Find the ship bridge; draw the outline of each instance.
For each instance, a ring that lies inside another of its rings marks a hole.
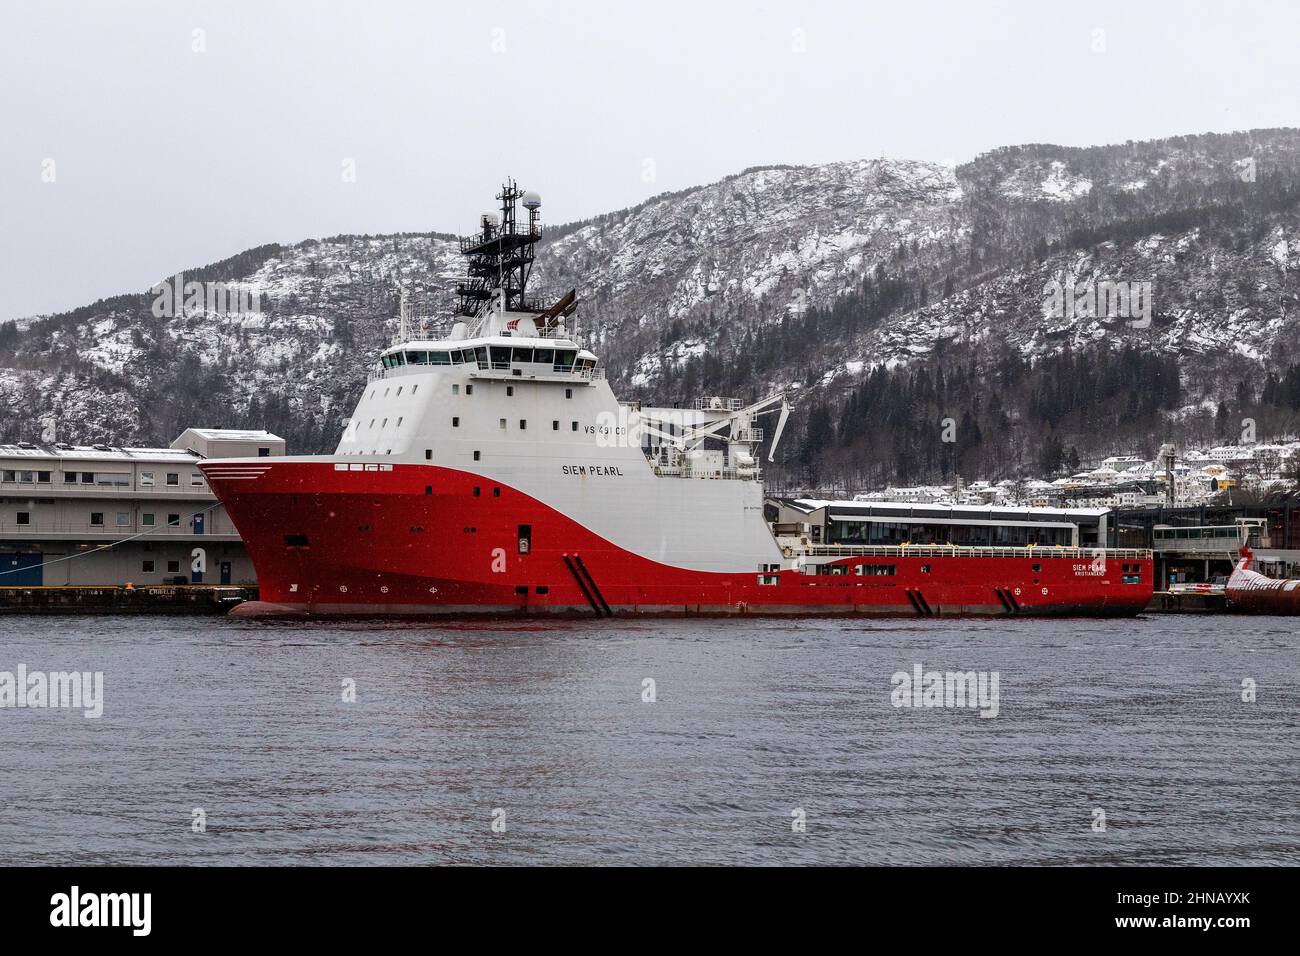
[[[517,338],[509,336],[489,336],[475,339],[428,341],[413,340],[394,345],[380,354],[379,367],[370,374],[369,381],[438,370],[434,367],[467,372],[472,378],[523,378],[565,381],[590,381],[604,377],[605,373],[594,354],[566,337]]]

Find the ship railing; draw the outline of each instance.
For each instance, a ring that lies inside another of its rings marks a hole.
[[[720,468],[692,468],[689,464],[673,465],[663,464],[657,457],[647,456],[647,460],[657,477],[668,477],[701,480],[761,480],[762,474],[760,469],[756,466],[745,468],[726,467]]]
[[[539,370],[536,363],[493,362],[482,360],[475,363],[460,363],[448,365],[402,365],[389,368],[377,367],[370,370],[367,375],[367,383],[399,375],[418,374],[422,371],[439,370],[451,370],[464,367],[481,371],[508,373],[518,368],[523,374],[537,374]],[[589,369],[578,369],[573,366],[556,363],[551,366],[550,374],[569,375],[582,380],[604,380],[607,376],[605,368],[601,366]],[[544,364],[540,370],[545,375]]]
[[[699,398],[694,401],[693,406],[697,410],[716,411],[737,411],[744,406],[739,398],[712,397]]]
[[[1044,545],[1032,547],[1020,546],[894,545],[830,545],[822,544],[796,548],[800,554],[811,557],[845,557],[852,556],[875,557],[947,557],[951,556],[974,557],[1058,558],[1093,561],[1099,554],[1108,560],[1149,560],[1154,556],[1150,549],[1109,549],[1078,547],[1061,547]]]
[[[512,229],[495,228],[490,235],[484,235],[482,232],[459,238],[459,245],[462,253],[490,245],[504,238],[540,238],[542,234],[542,226],[517,221]]]

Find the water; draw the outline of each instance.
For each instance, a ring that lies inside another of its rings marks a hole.
[[[105,714],[97,720],[69,710],[0,709],[0,860],[9,864],[827,863],[952,864],[1227,864],[1300,862],[1300,676],[1296,619],[1151,615],[1132,621],[682,621],[465,624],[451,627],[409,623],[271,624],[208,618],[0,617],[0,669],[103,671]],[[919,662],[928,669],[998,671],[1001,712],[991,720],[972,710],[895,708],[890,676]],[[1259,699],[1244,704],[1240,682],[1254,678]],[[205,811],[207,832],[191,831],[194,808]],[[644,678],[655,680],[656,702],[642,702]],[[355,680],[356,703],[343,702],[343,680]],[[806,832],[792,831],[793,810],[806,814]],[[1105,811],[1106,831],[1093,831],[1095,808]],[[497,810],[504,810],[505,833],[491,830]]]

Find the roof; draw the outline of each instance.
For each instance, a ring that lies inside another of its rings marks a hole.
[[[206,428],[189,428],[188,431],[208,440],[243,441],[282,441],[279,437],[264,430],[214,429]]]
[[[786,504],[806,513],[826,508],[838,513],[857,515],[944,517],[955,519],[1060,520],[1099,518],[1110,513],[1111,508],[1062,508],[1007,506],[923,504],[910,502],[856,501],[840,501],[816,499],[783,499]]]
[[[39,445],[26,443],[22,444],[0,444],[0,459],[51,459],[143,461],[177,462],[198,460],[198,456],[188,450],[165,448],[139,448],[108,446],[78,446],[63,444]]]

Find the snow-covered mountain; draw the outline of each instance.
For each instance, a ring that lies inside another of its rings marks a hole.
[[[874,369],[996,362],[1009,355],[1031,362],[1074,352],[1125,347],[1179,358],[1183,368],[1181,398],[1188,406],[1241,398],[1239,385],[1297,363],[1297,273],[1300,269],[1300,130],[1198,136],[1083,149],[1038,145],[999,149],[960,166],[882,159],[802,167],[762,167],[581,223],[551,228],[540,250],[533,286],[550,295],[577,288],[582,326],[624,396],[673,401],[704,393],[756,394],[771,387],[792,388],[807,407],[838,408]],[[187,281],[230,281],[261,300],[262,311],[193,309],[177,318],[155,318],[152,293],[126,295],[58,315],[0,327],[0,437],[37,438],[51,421],[60,439],[164,442],[187,425],[260,425],[281,431],[298,451],[331,450],[374,354],[395,332],[399,284],[408,289],[414,313],[432,328],[447,321],[461,264],[452,236],[431,234],[349,236],[262,247],[184,274]],[[1053,281],[1071,289],[1102,283],[1150,284],[1147,317],[1054,310],[1045,291]],[[1066,436],[1081,447],[1098,436]]]

